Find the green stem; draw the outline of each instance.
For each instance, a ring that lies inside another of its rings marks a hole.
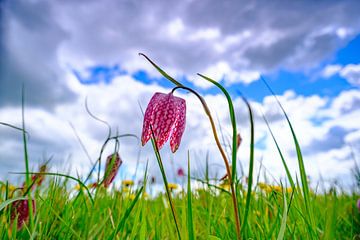
[[[25,127],[25,105],[24,88],[24,84],[22,87],[22,133],[24,149],[25,168],[26,172],[26,187],[30,186],[31,183],[29,171],[29,163],[28,156],[27,143]],[[33,215],[33,206],[31,196],[31,191],[28,191],[27,193],[29,210],[29,214],[30,230],[31,232],[34,228]]]
[[[205,101],[202,96],[201,96],[195,91],[190,88],[183,86],[177,86],[171,91],[173,92],[177,89],[183,89],[187,90],[195,95],[200,101],[204,108],[205,112],[209,119],[211,126],[214,138],[217,146],[224,161],[230,185],[233,204],[236,224],[237,236],[238,239],[241,239],[241,235],[240,218],[238,208],[236,192],[234,187],[234,183],[231,170],[228,159],[227,160],[226,154],[222,147],[217,134],[216,127],[209,109]]]
[[[161,157],[159,150],[157,146],[156,140],[151,126],[150,125],[152,134],[152,139],[151,139],[153,147],[155,151],[156,158],[158,162],[160,170],[162,174],[163,179],[167,195],[171,209],[177,231],[178,239],[181,240],[180,229],[179,231],[178,222],[177,220],[175,208],[172,200],[171,193],[168,187],[168,183],[165,172]]]

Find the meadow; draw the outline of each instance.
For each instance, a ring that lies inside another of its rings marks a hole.
[[[223,86],[210,78],[199,74],[204,80],[212,83],[223,93],[229,104],[229,115],[232,123],[231,160],[227,157],[219,140],[218,133],[206,102],[196,91],[183,85],[171,77],[147,57],[142,55],[167,79],[176,86],[170,94],[155,94],[144,114],[142,144],[152,144],[159,168],[162,174],[163,191],[157,194],[149,194],[155,186],[146,170],[141,182],[135,183],[130,180],[123,180],[120,188],[111,185],[121,165],[121,160],[117,154],[117,146],[120,136],[110,134],[103,144],[102,151],[110,141],[115,142],[114,153],[108,156],[102,156],[103,150],[87,176],[76,177],[66,174],[48,172],[47,162],[43,164],[37,172],[31,172],[27,151],[27,134],[24,120],[22,127],[13,126],[9,123],[2,123],[3,127],[10,127],[23,133],[25,171],[18,171],[24,179],[23,186],[15,186],[9,181],[0,182],[0,239],[214,239],[360,239],[360,222],[359,189],[345,190],[335,185],[325,189],[312,189],[309,184],[301,149],[296,136],[296,126],[293,126],[280,102],[278,101],[291,132],[298,163],[298,175],[291,175],[281,149],[268,126],[287,176],[287,182],[278,181],[276,185],[259,181],[258,173],[254,172],[254,134],[256,130],[253,123],[251,106],[244,97],[249,113],[251,138],[250,145],[249,167],[244,177],[237,174],[237,150],[242,140],[237,131],[235,115],[231,97]],[[198,178],[191,174],[192,162],[196,160],[188,158],[188,170],[178,173],[186,180],[182,187],[168,181],[159,150],[170,137],[171,150],[175,153],[180,144],[183,127],[182,122],[185,117],[185,111],[182,100],[171,95],[178,89],[183,89],[197,96],[211,124],[213,135],[223,159],[227,175],[220,179],[210,179],[207,165],[203,178]],[[354,180],[360,188],[360,169],[354,169]],[[104,176],[100,176],[100,170],[105,160]],[[98,180],[90,183],[90,176]],[[167,118],[162,120],[165,110]],[[275,97],[269,85],[264,81]]]

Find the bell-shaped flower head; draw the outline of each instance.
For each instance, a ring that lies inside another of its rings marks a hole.
[[[122,163],[122,161],[118,153],[114,153],[114,154],[109,155],[106,160],[105,171],[105,177],[103,183],[105,188],[107,188],[113,181],[118,172],[119,169]]]
[[[149,103],[145,112],[142,134],[142,145],[144,146],[147,142],[152,136],[152,130],[157,144],[158,149],[161,149],[162,147],[169,138],[170,136],[170,146],[173,153],[177,150],[180,144],[183,133],[185,129],[186,121],[186,103],[184,99],[174,96],[172,92],[168,94],[160,93],[155,93],[151,99]]]
[[[29,208],[30,210],[29,204],[29,200],[27,199],[25,200],[18,200],[12,203],[11,206],[11,214],[10,218],[12,223],[14,222],[17,217],[17,229],[20,230],[23,226],[23,224],[27,222],[29,219],[29,212],[30,214]],[[36,209],[35,201],[36,200],[32,199],[32,209],[33,215],[35,215]]]

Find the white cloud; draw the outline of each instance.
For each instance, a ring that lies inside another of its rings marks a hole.
[[[346,79],[349,83],[355,86],[360,86],[360,64],[349,64],[345,66],[344,66],[340,72],[340,76],[341,76]]]
[[[35,166],[44,153],[48,156],[54,155],[53,169],[66,169],[65,166],[73,166],[72,174],[78,173],[85,174],[91,166],[67,122],[71,120],[94,162],[107,133],[105,127],[88,116],[84,108],[84,99],[88,96],[88,103],[92,112],[106,121],[121,134],[127,133],[140,134],[142,125],[142,115],[138,105],[139,101],[144,109],[152,94],[157,91],[166,92],[170,91],[154,84],[148,85],[138,82],[128,76],[120,76],[108,85],[81,85],[74,79],[70,88],[79,95],[78,100],[72,103],[61,103],[53,112],[31,107],[26,107],[26,125],[30,135],[29,145],[31,166]],[[360,109],[342,109],[343,104],[354,95],[360,95],[358,90],[344,92],[333,100],[316,96],[303,97],[290,90],[279,97],[292,122],[303,150],[305,164],[311,177],[316,182],[323,173],[329,178],[338,177],[346,182],[350,181],[346,173],[352,165],[349,149],[346,144],[356,141],[359,127],[353,120],[360,117]],[[187,151],[190,150],[194,174],[202,174],[205,164],[205,154],[210,153],[211,174],[219,176],[224,173],[223,162],[215,144],[207,117],[196,97],[179,91],[174,94],[185,98],[187,102],[187,125],[180,148],[176,154],[172,155],[167,143],[162,152],[163,160],[170,177],[174,177],[171,172],[179,167],[186,168]],[[298,169],[293,142],[289,129],[275,100],[269,96],[262,103],[252,102],[255,118],[255,139],[257,143],[264,138],[265,149],[257,148],[255,152],[257,170],[259,170],[259,162],[263,157],[263,163],[267,173],[276,178],[285,176],[284,170],[276,149],[259,112],[260,106],[267,117],[293,174],[298,173]],[[0,130],[7,140],[0,148],[1,161],[5,162],[11,155],[12,163],[1,169],[3,178],[9,177],[6,173],[23,167],[21,136],[18,132],[1,127]],[[231,130],[226,99],[221,94],[204,96],[214,117],[219,133],[221,124],[221,134],[227,142],[231,135]],[[246,107],[240,98],[235,98],[234,102],[237,114],[238,128],[244,139],[239,151],[239,159],[244,167],[248,168],[249,144],[249,125]],[[141,148],[135,139],[121,139],[120,154],[125,163],[119,178],[131,177],[135,170],[137,151]],[[21,125],[20,110],[19,106],[0,109],[0,120],[16,125]],[[158,169],[149,143],[142,150],[140,165],[142,169],[146,161],[150,160],[151,174],[157,175]],[[314,124],[313,118],[319,116],[327,118],[321,125]],[[331,131],[335,127],[344,129],[345,134],[337,135],[339,131]],[[330,145],[336,138],[341,138],[336,146]],[[319,148],[315,153],[311,148]],[[112,150],[108,148],[105,156]]]
[[[181,37],[181,32],[182,34],[185,29],[185,27],[182,20],[179,18],[176,19],[172,21],[167,25],[166,30],[170,36],[170,37],[174,38],[178,38]]]
[[[329,78],[336,74],[338,74],[343,78],[350,84],[356,86],[360,86],[360,64],[349,64],[344,66],[337,64],[333,65],[327,65],[322,71],[322,76],[326,78]]]
[[[194,78],[194,73],[199,72],[230,85],[239,82],[247,84],[257,80],[260,72],[264,73],[276,70],[280,67],[287,69],[301,69],[312,68],[360,32],[360,20],[357,10],[359,2],[343,2],[332,5],[320,2],[309,4],[298,3],[294,5],[286,3],[267,4],[254,2],[246,4],[234,1],[227,4],[203,1],[134,3],[107,0],[106,3],[94,1],[87,3],[65,1],[60,3],[43,1],[27,2],[7,1],[4,5],[4,20],[1,26],[4,36],[0,41],[0,50],[4,55],[5,70],[1,72],[0,93],[0,120],[20,126],[20,90],[23,81],[26,87],[26,124],[31,136],[29,141],[30,159],[33,166],[44,154],[55,155],[53,163],[56,170],[65,162],[84,174],[88,169],[89,164],[67,123],[72,122],[94,160],[106,135],[106,128],[89,117],[84,110],[84,98],[88,96],[90,109],[98,116],[106,120],[121,133],[141,134],[142,116],[138,107],[138,100],[144,108],[154,91],[170,91],[155,84],[148,85],[135,81],[129,75],[118,77],[110,85],[80,85],[74,77],[69,75],[70,67],[81,71],[90,66],[99,64],[110,65],[118,64],[130,74],[143,70],[152,77],[160,77],[159,73],[147,62],[138,56],[138,52],[146,53],[173,76],[184,76]],[[359,119],[358,100],[359,92],[355,90],[341,93],[335,100],[314,96],[304,97],[290,91],[279,97],[293,122],[301,143],[306,150],[315,142],[330,146],[324,137],[336,133],[340,143],[354,140],[359,127],[353,119]],[[176,93],[187,98],[188,112],[187,127],[180,150],[174,157],[167,146],[162,152],[166,169],[173,169],[170,159],[174,158],[174,164],[185,166],[189,148],[200,172],[205,153],[209,150],[211,163],[222,164],[220,156],[216,149],[207,119],[198,100],[183,93]],[[266,97],[262,103],[251,103],[257,108],[262,106],[285,153],[293,173],[297,168],[291,136],[280,111],[272,97]],[[1,178],[8,177],[3,174],[23,166],[21,135],[17,131],[1,126],[0,131],[5,138],[0,145]],[[256,109],[256,142],[265,137],[265,150],[257,148],[256,159],[264,158],[264,163],[274,176],[284,176],[281,164],[260,114]],[[322,157],[331,159],[326,169],[334,177],[342,175],[348,166],[347,149],[341,144],[332,152],[320,151],[315,155],[305,154],[306,165],[316,173],[313,163],[323,162]],[[231,133],[226,100],[220,95],[206,95],[206,99],[220,124],[225,138]],[[235,99],[238,124],[244,139],[239,156],[244,166],[247,166],[249,151],[248,117],[245,107],[238,98]],[[134,171],[138,147],[132,139],[123,139],[121,145],[121,155],[125,162],[123,167],[129,171],[128,176]],[[358,66],[354,65],[327,70],[327,77],[337,72],[351,82],[358,84]],[[149,144],[143,148],[141,162],[145,163],[147,159],[155,160]],[[193,81],[196,86],[207,88],[207,82],[197,77]],[[315,124],[312,119],[320,116],[325,119],[320,126]],[[346,162],[338,173],[336,166],[342,161]],[[151,168],[152,174],[158,171],[155,162]],[[224,171],[216,165],[210,171]],[[320,14],[310,14],[321,9]]]
[[[322,74],[323,77],[328,78],[332,77],[334,75],[339,73],[339,72],[342,68],[342,66],[338,64],[334,64],[336,65],[328,65],[323,69]]]

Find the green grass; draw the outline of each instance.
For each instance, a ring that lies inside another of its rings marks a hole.
[[[93,205],[85,192],[77,196],[77,190],[69,188],[66,180],[59,177],[51,178],[49,183],[35,192],[34,197],[36,201],[36,213],[33,220],[33,228],[25,227],[18,232],[10,225],[8,208],[2,208],[0,219],[0,239],[26,239],[33,235],[37,239],[109,239],[116,234],[116,239],[178,239],[176,227],[173,222],[172,213],[165,195],[161,194],[154,198],[144,197],[142,189],[132,189],[133,194],[137,194],[135,199],[128,194],[117,190],[109,192],[102,188],[97,189]],[[185,191],[178,191],[171,194],[183,239],[211,239],[210,236],[215,236],[221,239],[236,239],[235,223],[232,217],[232,204],[231,195],[212,188],[208,189],[205,183],[204,188],[192,189],[191,196]],[[275,239],[283,235],[283,239],[308,239],[309,234],[307,222],[303,215],[307,214],[300,201],[293,201],[288,209],[291,193],[269,192],[256,191],[252,193],[253,197],[251,202],[246,234],[242,235],[243,239]],[[311,194],[313,210],[317,220],[317,225],[315,230],[320,239],[353,239],[355,234],[359,234],[360,224],[360,214],[355,205],[356,200],[359,196],[345,194],[340,192],[336,194],[332,192],[325,194]],[[239,200],[239,208],[242,212],[246,205],[245,196]],[[4,201],[4,195],[0,195],[0,199]]]

